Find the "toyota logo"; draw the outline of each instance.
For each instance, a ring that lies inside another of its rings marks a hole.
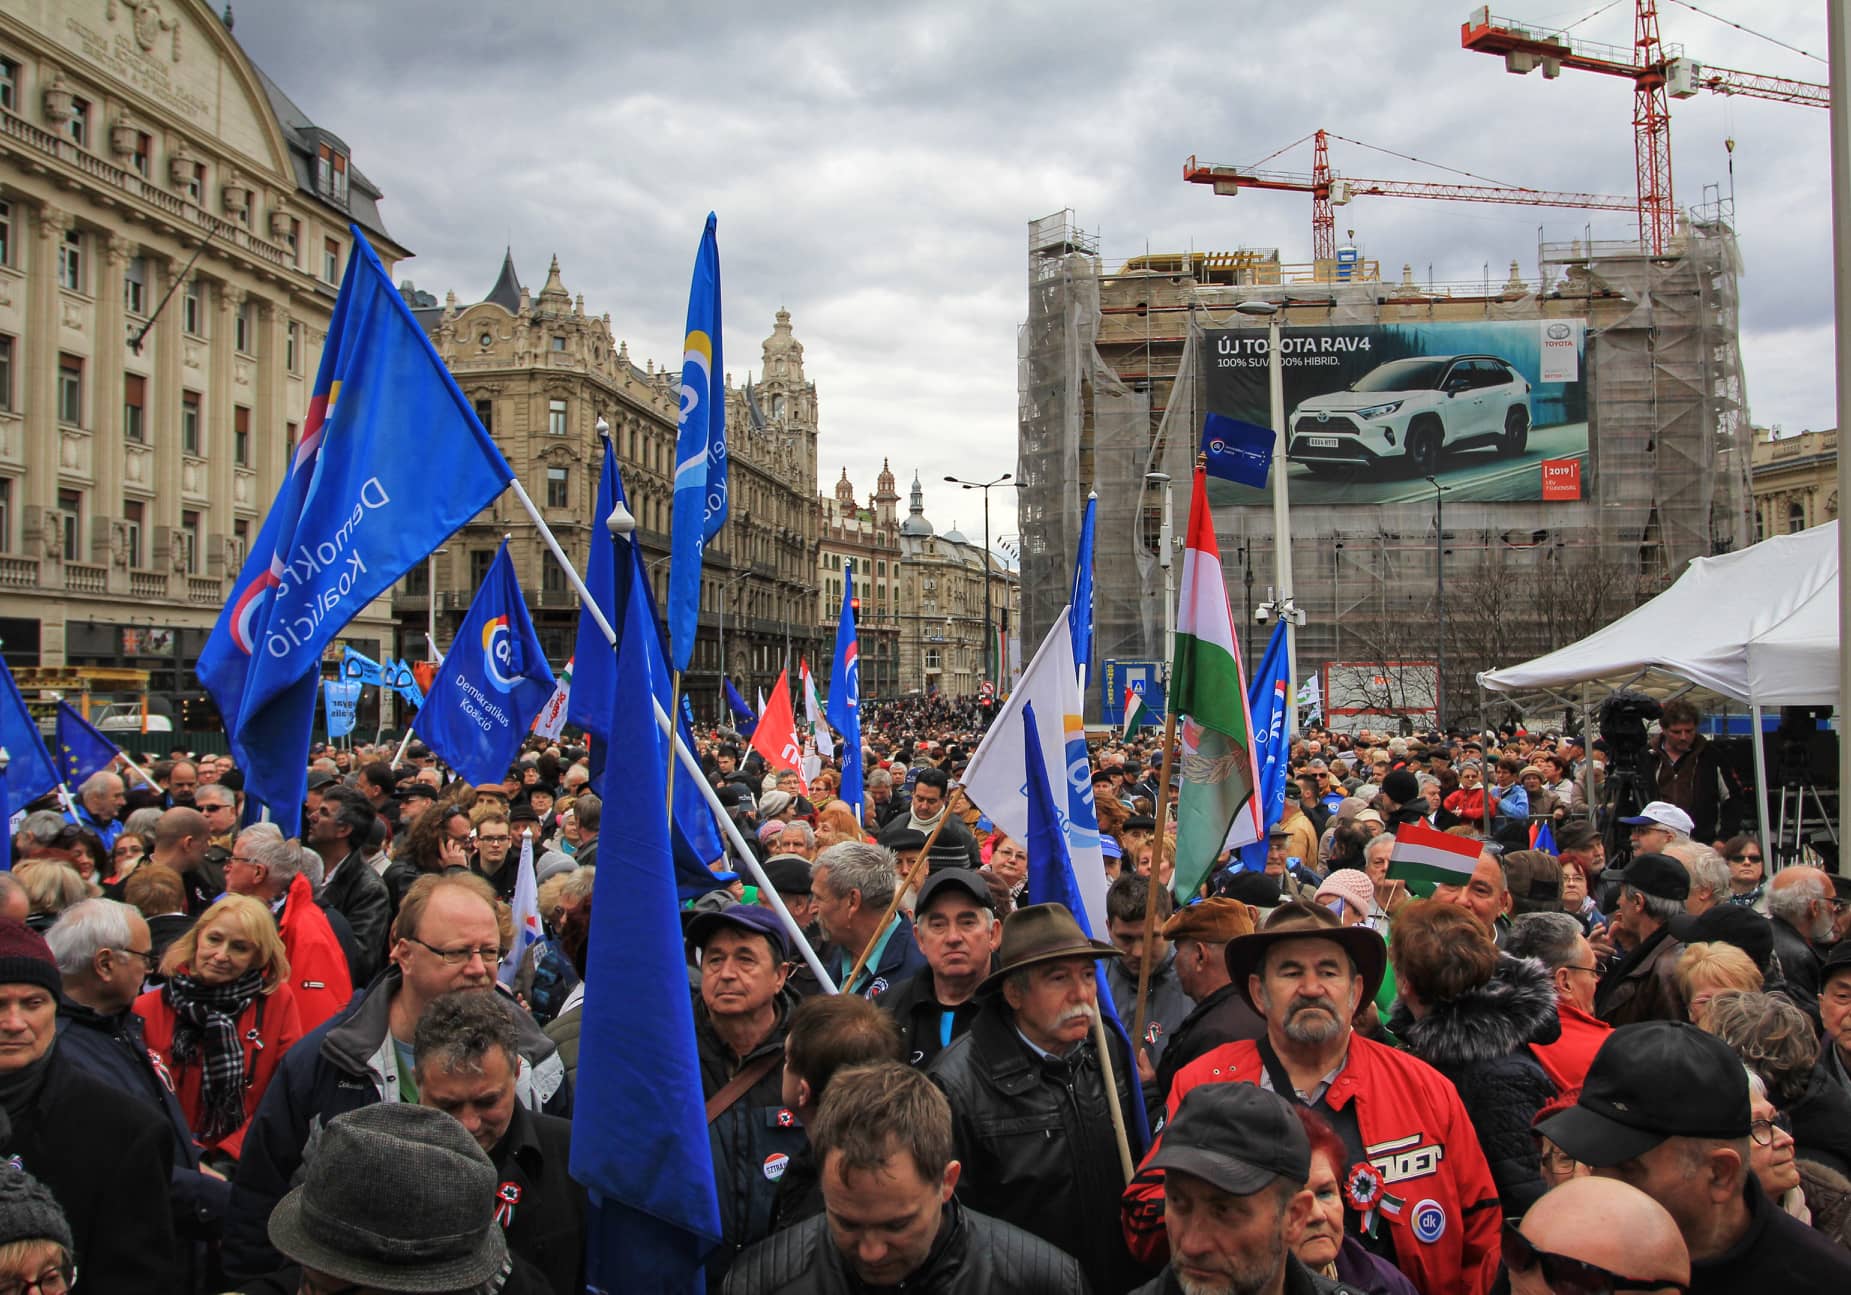
[[[1571,336],[1572,330],[1568,323],[1556,322],[1548,325],[1546,331],[1547,336],[1553,340],[1565,340]]]
[[[1320,409],[1317,413],[1317,421],[1321,423],[1327,423],[1330,416],[1328,411]]]

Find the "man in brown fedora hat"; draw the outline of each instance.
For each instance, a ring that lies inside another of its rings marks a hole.
[[[1267,1021],[1265,1037],[1217,1046],[1178,1072],[1168,1095],[1167,1118],[1173,1120],[1186,1095],[1200,1084],[1250,1082],[1318,1112],[1339,1133],[1348,1160],[1342,1177],[1356,1239],[1394,1262],[1422,1291],[1480,1292],[1482,1264],[1497,1246],[1501,1219],[1494,1182],[1471,1122],[1453,1085],[1426,1064],[1352,1032],[1357,1007],[1374,999],[1384,973],[1387,952],[1380,936],[1366,926],[1340,927],[1332,914],[1314,905],[1287,903],[1274,912],[1261,932],[1232,940],[1225,951],[1231,984]],[[1163,1174],[1156,1161],[1160,1138],[1124,1195],[1124,1227],[1131,1253],[1147,1263],[1166,1258]]]
[[[1117,1099],[1130,1122],[1130,1103],[1139,1099],[1130,1060],[1114,1037],[1112,1061],[1116,1091],[1109,1096],[1093,1038],[1098,1005],[1094,962],[1119,955],[1112,945],[1088,938],[1066,906],[1050,903],[1021,907],[1004,922],[997,968],[977,989],[983,1004],[967,1033],[942,1051],[926,1073],[950,1099],[957,1159],[966,1167],[959,1197],[971,1208],[1014,1224],[1073,1255],[1099,1291],[1124,1290],[1143,1275],[1128,1253],[1118,1222],[1118,1198],[1123,1182],[1109,1101]]]
[[[1235,988],[1228,975],[1225,950],[1230,941],[1254,933],[1253,908],[1237,899],[1205,898],[1176,911],[1165,924],[1162,935],[1175,947],[1175,969],[1183,990],[1196,1005],[1173,1032],[1156,1068],[1151,1104],[1154,1115],[1160,1113],[1176,1074],[1188,1063],[1221,1044],[1264,1036],[1267,1024]]]

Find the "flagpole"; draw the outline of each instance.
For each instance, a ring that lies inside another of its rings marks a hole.
[[[666,773],[666,807],[672,821],[672,815],[674,799],[674,783],[673,774],[675,762],[675,750],[671,747]],[[682,680],[682,673],[677,669],[673,674],[672,691],[670,712],[671,716],[679,714]],[[679,739],[677,730],[676,740],[678,744]]]
[[[883,916],[858,956],[843,984],[844,992],[848,991],[864,968],[880,938],[897,911],[905,893],[918,885],[929,868],[930,851],[950,815],[949,805],[941,813],[939,821],[928,835],[914,863],[898,886]]]
[[[1145,952],[1140,962],[1134,1018],[1136,1028],[1132,1036],[1132,1047],[1139,1048],[1145,1029],[1152,958],[1150,954],[1155,939],[1162,852],[1169,806],[1169,792],[1175,740],[1175,705],[1166,703],[1165,733],[1153,840],[1151,869],[1148,882],[1142,946]]]
[[[1104,1011],[1096,1007],[1092,1017],[1095,1046],[1099,1054],[1103,1082],[1107,1093],[1112,1125],[1124,1180],[1128,1185],[1135,1173],[1123,1111],[1118,1096],[1116,1067],[1110,1053],[1107,1031],[1103,1022]],[[1134,1094],[1139,1090],[1128,1082],[1128,1086]],[[1135,1076],[1136,1058],[1131,1059]]]
[[[395,767],[402,763],[412,739],[413,733],[413,726],[408,724],[405,734],[396,752],[392,762]]]
[[[659,728],[670,737],[673,753],[690,773],[712,813],[761,891],[792,937],[794,944],[826,993],[838,992],[803,932],[773,886],[695,758],[683,742],[675,725],[652,694],[651,699]],[[613,649],[618,643],[616,632],[597,604],[574,565],[567,558],[557,540],[517,478],[511,478],[509,485],[580,600],[582,612],[590,615]]]

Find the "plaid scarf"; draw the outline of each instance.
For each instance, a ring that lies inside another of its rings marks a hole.
[[[201,1064],[203,1119],[195,1134],[205,1141],[225,1137],[242,1126],[246,1118],[243,1099],[246,1083],[244,1051],[237,1027],[238,1018],[262,990],[262,972],[254,968],[230,983],[210,987],[190,974],[172,975],[162,990],[176,1017],[172,1057],[177,1064]]]

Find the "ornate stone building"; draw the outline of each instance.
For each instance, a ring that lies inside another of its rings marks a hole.
[[[830,500],[819,500],[822,514],[818,617],[819,632],[832,646],[839,616],[846,566],[852,562],[855,596],[859,603],[857,626],[861,697],[870,700],[894,698],[908,690],[899,670],[903,587],[895,479],[886,461],[864,508],[856,504],[854,488],[844,467]],[[832,649],[826,661],[812,666],[819,679],[828,678],[833,661]]]
[[[595,427],[601,417],[609,426],[659,608],[666,605],[679,370],[636,365],[613,335],[609,315],[588,315],[582,297],[566,290],[556,257],[537,296],[521,284],[509,252],[488,295],[465,307],[451,291],[442,305],[407,281],[400,289],[575,566],[583,571],[592,529],[602,450]],[[729,517],[707,552],[696,650],[684,685],[701,713],[717,713],[722,653],[743,693],[772,684],[784,663],[813,648],[816,402],[787,313],[780,311],[762,350],[765,380],[728,394]],[[515,567],[542,643],[556,668],[574,651],[578,598],[511,492],[462,529],[428,565],[402,581],[395,603],[403,653],[422,657],[435,576],[437,642],[446,646],[504,536],[509,536]]]
[[[1756,539],[1802,530],[1834,520],[1839,514],[1837,429],[1829,429],[1776,438],[1758,431],[1752,447],[1751,481]]]
[[[924,515],[922,484],[916,471],[910,491],[909,512],[899,529],[902,556],[900,670],[907,691],[938,691],[954,697],[974,697],[993,668],[1004,691],[1008,683],[1008,642],[1018,635],[1019,585],[1017,575],[994,554],[985,555],[980,544],[969,541],[956,527],[939,535]],[[985,571],[990,584],[990,656],[985,656]]]
[[[408,254],[384,229],[375,188],[339,137],[314,123],[244,54],[229,26],[198,0],[41,0],[0,7],[0,636],[10,663],[147,668],[154,692],[178,703],[180,727],[213,726],[191,670],[278,487],[307,401],[356,223],[388,267]],[[390,646],[390,617],[382,602],[360,617],[342,637],[372,654]]]

